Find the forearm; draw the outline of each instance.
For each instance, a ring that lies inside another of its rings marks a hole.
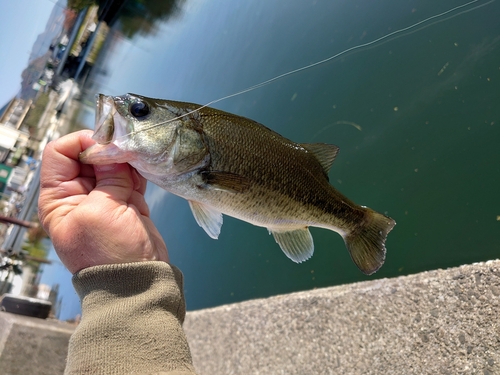
[[[136,263],[98,266],[87,268],[74,275],[73,282],[82,302],[82,320],[70,341],[66,374],[126,374],[133,373],[150,374],[155,373],[178,374],[195,374],[186,338],[181,326],[185,315],[185,303],[183,295],[182,276],[179,270],[163,262],[142,262]]]

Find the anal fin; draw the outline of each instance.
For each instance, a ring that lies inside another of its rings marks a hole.
[[[268,228],[268,229],[273,235],[275,240],[279,245],[287,257],[296,263],[300,263],[307,260],[313,255],[314,247],[313,239],[307,226],[299,229],[284,232],[280,231],[274,231]]]
[[[199,202],[193,201],[188,201],[194,217],[199,226],[202,227],[209,236],[214,239],[217,239],[220,233],[221,227],[223,223],[223,218],[222,213],[210,207]]]

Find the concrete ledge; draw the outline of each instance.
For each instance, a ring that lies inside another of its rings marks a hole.
[[[49,375],[63,374],[65,366],[69,338],[74,329],[73,325],[55,320],[44,320],[0,311],[0,374],[5,375],[22,375],[26,374]]]
[[[364,282],[256,300],[188,313],[184,326],[198,371],[203,375],[240,374],[385,374],[476,374],[487,375],[500,374],[500,261],[496,260],[450,269],[433,271],[402,277]]]

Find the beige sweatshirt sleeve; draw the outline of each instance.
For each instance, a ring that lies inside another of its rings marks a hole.
[[[65,374],[157,374],[184,375],[195,374],[188,344],[182,326],[185,315],[185,305],[182,272],[165,262],[151,262],[96,266],[85,269],[73,275],[73,283],[82,303],[82,320],[70,340]]]

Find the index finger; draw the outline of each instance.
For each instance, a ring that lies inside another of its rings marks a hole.
[[[63,182],[72,180],[79,176],[85,177],[89,177],[93,175],[93,169],[91,165],[84,165],[79,162],[78,155],[87,148],[96,143],[91,137],[93,133],[90,129],[69,134],[49,143],[46,147],[43,153],[41,172],[41,188],[54,187]]]

